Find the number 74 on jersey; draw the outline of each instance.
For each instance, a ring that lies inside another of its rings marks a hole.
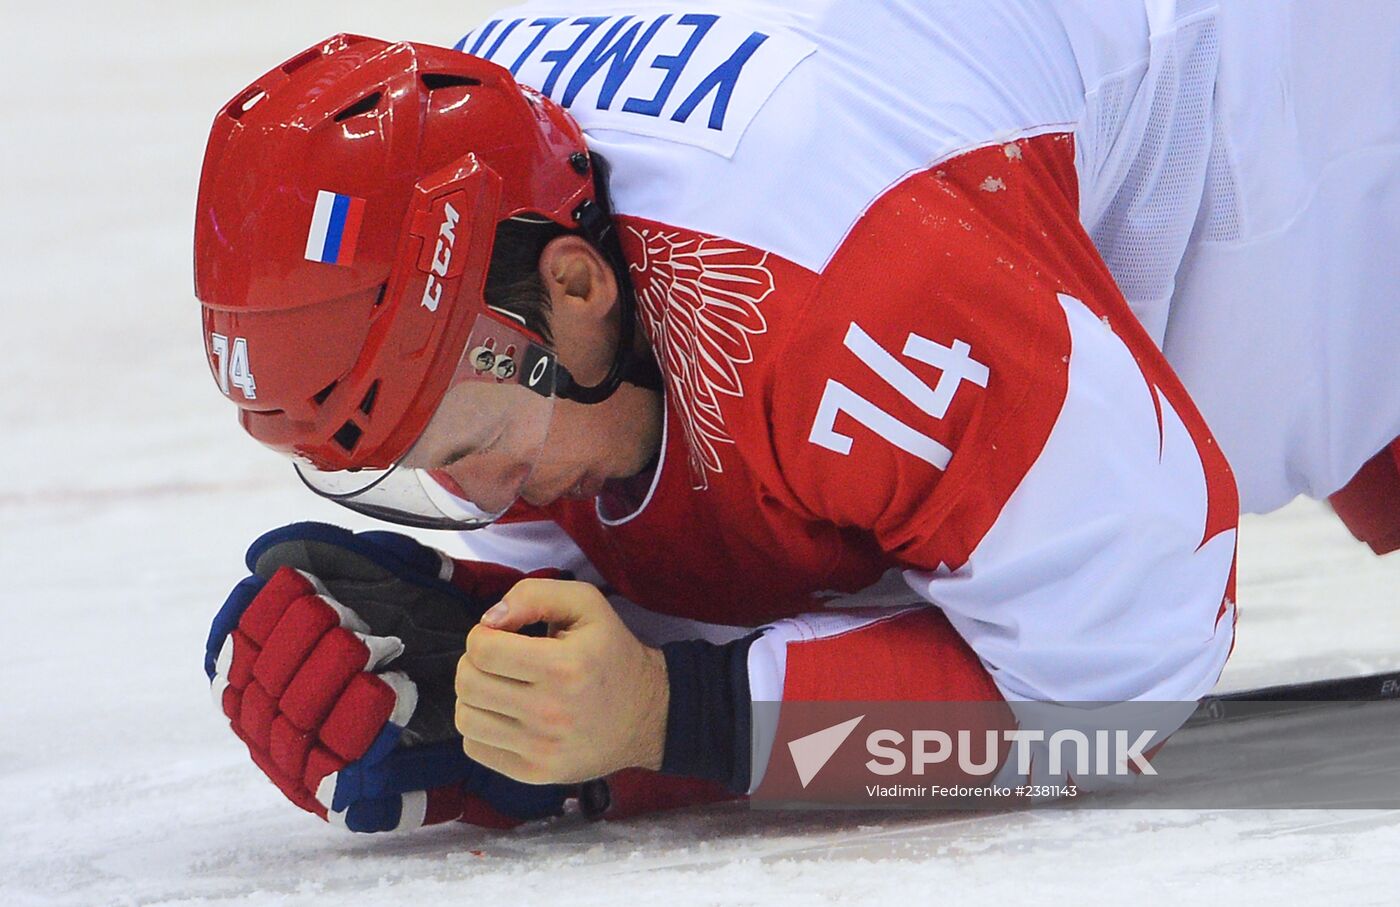
[[[990,373],[987,366],[971,358],[970,344],[955,339],[950,347],[910,332],[902,351],[902,355],[942,370],[934,386],[930,387],[895,356],[881,346],[857,324],[852,321],[843,341],[844,345],[883,381],[933,419],[943,419],[961,387],[966,383],[986,388]],[[901,421],[837,380],[828,379],[809,437],[810,442],[842,455],[850,455],[854,439],[835,430],[836,415],[843,412],[887,442],[941,470],[947,467],[953,451],[933,438]]]

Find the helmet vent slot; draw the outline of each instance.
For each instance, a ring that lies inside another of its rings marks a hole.
[[[333,440],[343,448],[347,453],[353,450],[363,433],[361,429],[353,422],[348,421],[333,435]]]
[[[322,55],[322,47],[318,46],[309,49],[285,62],[280,68],[285,75],[290,75],[297,70],[321,57]]]
[[[361,402],[359,408],[362,413],[366,416],[370,416],[375,404],[380,383],[377,379],[371,385]]]
[[[226,109],[227,114],[234,120],[238,120],[260,102],[267,97],[267,92],[257,86],[253,86],[230,102]]]
[[[477,86],[482,83],[479,79],[447,73],[425,73],[420,76],[423,84],[430,92],[440,89],[455,87]]]
[[[338,381],[333,381],[315,395],[313,399],[317,406],[323,405],[328,398],[338,385]]]
[[[371,112],[377,107],[381,98],[381,92],[374,92],[348,106],[335,115],[334,122],[342,122],[353,117]]]

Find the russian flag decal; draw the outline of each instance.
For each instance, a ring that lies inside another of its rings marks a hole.
[[[305,258],[313,261],[344,266],[352,265],[365,205],[364,199],[322,190],[318,194],[306,244]]]

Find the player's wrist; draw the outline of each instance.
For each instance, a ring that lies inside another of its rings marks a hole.
[[[720,646],[697,639],[663,644],[662,648],[668,677],[664,752],[659,769],[664,773],[714,781],[737,793],[747,793],[751,770],[751,710],[747,672],[747,653],[753,641],[758,638],[757,633]]]

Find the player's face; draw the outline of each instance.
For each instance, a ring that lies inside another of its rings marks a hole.
[[[452,388],[405,465],[439,470],[440,483],[491,513],[521,498],[533,505],[546,505],[564,497],[589,498],[596,496],[606,481],[634,476],[652,459],[660,442],[662,413],[659,394],[625,384],[603,403],[588,405],[554,398],[549,411],[541,415],[538,397],[521,388],[471,381]],[[541,255],[541,275],[547,288],[553,343],[560,362],[580,382],[589,386],[603,380],[613,359],[618,340],[617,290],[606,262],[587,243],[573,236],[553,240]]]
[[[660,441],[660,395],[625,384],[604,403],[589,405],[556,400],[546,428],[523,423],[506,387],[466,383],[453,389],[405,465],[441,471],[458,487],[451,489],[484,510],[494,511],[509,505],[517,496],[534,506],[546,505],[562,498],[592,498],[600,492],[605,481],[635,476],[652,458]]]

